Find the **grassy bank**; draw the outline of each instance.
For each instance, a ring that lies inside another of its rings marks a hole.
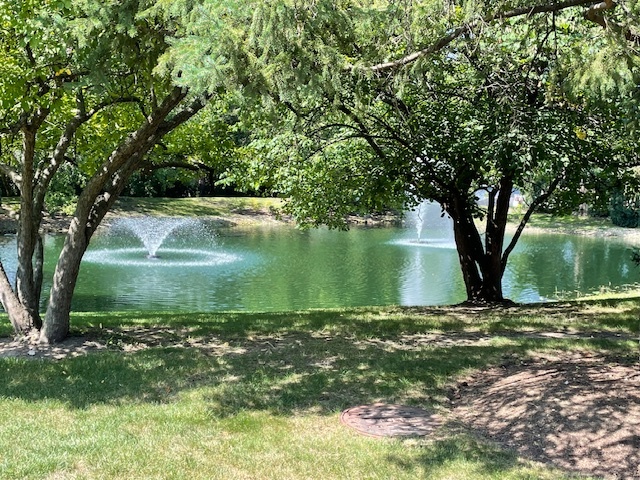
[[[117,202],[113,210],[114,215],[142,214],[164,216],[219,216],[271,214],[281,205],[281,200],[274,198],[235,197],[208,197],[186,198],[144,198],[122,197]]]
[[[416,479],[575,479],[571,473],[531,461],[459,424],[452,412],[450,391],[465,378],[489,368],[524,363],[537,354],[569,352],[585,355],[593,353],[627,364],[638,362],[640,303],[637,293],[627,293],[625,298],[604,297],[596,300],[498,309],[388,307],[276,313],[225,313],[191,314],[135,312],[74,313],[70,341],[58,348],[59,359],[11,353],[10,330],[6,317],[0,320],[0,383],[0,479],[122,479]],[[443,416],[445,424],[433,437],[406,440],[365,438],[339,423],[339,415],[345,408],[377,402],[400,403],[429,408]],[[270,216],[279,201],[272,199],[124,199],[116,206],[115,215],[145,214],[175,216]],[[557,230],[557,219],[535,218],[534,227]],[[79,342],[89,349],[74,348]],[[563,225],[577,226],[573,219]]]
[[[536,352],[559,351],[602,352],[630,362],[637,360],[640,299],[625,299],[489,310],[454,308],[420,309],[390,307],[262,314],[236,313],[205,314],[81,313],[73,315],[74,335],[82,335],[103,348],[87,354],[57,360],[37,359],[28,356],[0,358],[0,478],[102,478],[281,479],[452,478],[460,479],[571,478],[568,474],[527,460],[460,427],[449,417],[448,389],[465,375],[514,358],[524,359]],[[387,440],[363,437],[339,423],[339,412],[349,407],[378,401],[416,405],[439,411],[448,421],[433,439]],[[10,335],[6,322],[2,322],[1,334]]]

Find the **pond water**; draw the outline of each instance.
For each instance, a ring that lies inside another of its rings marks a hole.
[[[167,237],[157,252],[159,258],[149,258],[138,237],[126,230],[104,231],[95,237],[83,262],[73,304],[75,311],[138,310],[216,311],[226,310],[271,311],[370,305],[435,305],[458,303],[466,298],[454,244],[443,235],[432,232],[418,244],[414,228],[353,229],[346,232],[323,230],[300,231],[287,226],[220,229],[205,227],[178,229]],[[504,295],[518,302],[539,302],[591,292],[603,286],[615,287],[638,282],[640,270],[632,261],[629,247],[621,242],[610,239],[560,235],[531,235],[524,235],[511,257],[504,279]],[[47,278],[51,276],[63,236],[47,236],[45,246]],[[15,269],[15,237],[0,237],[0,254],[8,271]]]

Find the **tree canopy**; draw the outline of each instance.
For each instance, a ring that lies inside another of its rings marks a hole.
[[[255,131],[254,154],[228,178],[250,185],[264,183],[288,198],[287,209],[303,223],[343,226],[346,214],[391,206],[410,206],[424,199],[437,200],[454,221],[458,251],[470,301],[502,301],[501,279],[508,257],[531,214],[538,208],[569,209],[591,197],[602,197],[603,178],[617,178],[637,161],[637,143],[626,133],[636,120],[630,113],[637,106],[637,3],[577,0],[541,2],[342,1],[272,1],[253,2],[251,12],[240,1],[225,9],[219,1],[202,1],[193,11],[199,13],[188,26],[189,36],[174,43],[163,64],[174,72],[174,81],[210,88],[223,77],[261,112],[248,114]],[[505,228],[510,196],[516,188],[527,194],[529,206],[512,241],[505,246]],[[487,206],[479,206],[477,196],[486,191]],[[224,29],[210,19],[220,15],[225,19]],[[485,227],[478,231],[476,219],[485,219]]]

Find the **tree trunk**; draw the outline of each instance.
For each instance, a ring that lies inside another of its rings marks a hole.
[[[6,312],[7,312],[15,333],[18,335],[30,335],[36,328],[33,318],[29,311],[23,306],[15,292],[13,290],[7,276],[1,261],[0,264],[0,300]]]
[[[502,280],[506,263],[503,256],[504,241],[511,195],[513,188],[513,179],[509,176],[505,176],[500,179],[499,188],[490,192],[487,212],[485,238],[485,258],[480,267],[483,280],[482,299],[488,302],[503,302]]]
[[[47,344],[59,342],[66,338],[69,332],[71,303],[82,259],[88,245],[89,240],[85,234],[85,229],[81,220],[76,216],[72,221],[65,239],[64,245],[59,257],[54,274],[46,316],[40,334],[40,342]]]
[[[447,211],[453,220],[454,236],[467,296],[467,302],[475,304],[480,303],[499,303],[504,301],[502,290],[502,276],[503,272],[501,251],[502,241],[500,237],[500,232],[504,233],[504,226],[493,231],[487,230],[485,239],[487,250],[483,247],[482,240],[475,223],[472,210],[468,204],[465,195],[455,195],[446,207]]]
[[[40,118],[23,128],[22,172],[20,189],[21,201],[17,240],[18,266],[16,274],[16,288],[17,298],[32,318],[30,322],[35,328],[40,328],[42,323],[39,313],[39,292],[36,292],[36,282],[34,276],[34,256],[37,248],[41,218],[41,209],[34,200],[34,190],[36,134]]]
[[[167,133],[188,120],[206,105],[200,98],[167,121],[167,117],[187,94],[177,87],[153,113],[144,124],[117,147],[103,166],[88,182],[78,200],[77,206],[55,269],[45,320],[40,335],[40,343],[53,343],[61,341],[69,334],[71,303],[82,259],[94,232],[119,195],[134,171],[138,169],[149,150]]]

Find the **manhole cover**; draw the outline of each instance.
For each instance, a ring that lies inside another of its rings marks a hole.
[[[343,411],[340,418],[342,423],[365,435],[380,437],[399,437],[422,436],[428,435],[441,425],[441,421],[438,416],[421,408],[399,405],[376,403],[376,404],[357,406]]]

